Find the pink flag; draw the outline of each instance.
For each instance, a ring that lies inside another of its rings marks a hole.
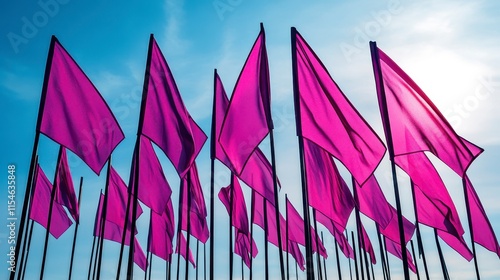
[[[190,117],[188,112],[182,100],[174,79],[169,67],[161,51],[153,37],[151,37],[152,43],[149,73],[148,89],[144,114],[142,134],[149,138],[163,150],[174,166],[181,178],[186,174],[202,147],[206,139],[206,136]]]
[[[258,147],[250,156],[244,168],[239,177],[243,182],[263,196],[274,205],[274,189],[272,167],[268,160]],[[218,75],[215,74],[214,108],[213,113],[211,157],[213,159],[217,158],[235,174],[235,170],[230,161],[224,152],[218,140],[222,126],[223,121],[229,102],[222,83]]]
[[[342,92],[333,80],[322,63],[307,43],[299,33],[295,31],[292,35],[296,41],[296,59],[298,94],[296,107],[299,106],[301,128],[298,129],[298,135],[308,139],[321,147],[343,163],[361,186],[374,171],[384,156],[386,148],[380,139]]]
[[[165,211],[167,203],[170,198],[172,191],[166,179],[161,165],[157,157],[150,140],[144,136],[140,136],[139,161],[139,174],[138,198],[147,206],[160,215]],[[136,162],[135,153],[134,153],[131,182],[135,182]]]
[[[179,253],[179,247],[180,249],[180,253],[182,257],[186,260],[190,260],[188,261],[194,266],[192,267],[196,268],[196,264],[193,257],[191,250],[190,248],[188,253],[187,254],[186,249],[187,241],[182,233],[179,233],[177,246],[176,247],[176,253]]]
[[[262,28],[251,50],[235,86],[220,132],[219,141],[221,146],[234,169],[235,174],[240,175],[248,159],[260,143],[267,135],[272,126],[270,107],[270,94],[269,73],[264,29]]]
[[[395,156],[423,151],[429,151],[439,158],[453,170],[462,177],[470,164],[483,150],[477,147],[471,148],[472,144],[459,137],[448,122],[437,108],[415,82],[388,56],[381,50],[372,45],[372,55],[380,109],[387,138],[389,121]],[[385,120],[385,111],[390,119]],[[385,92],[385,103],[382,96]],[[413,143],[409,144],[410,138]]]
[[[402,253],[400,244],[397,243],[389,239],[385,238],[386,248],[387,252],[388,252],[397,257],[402,260]],[[411,255],[407,248],[406,253],[408,262],[408,266],[415,274],[416,272],[416,268]]]
[[[71,150],[83,160],[95,173],[99,174],[102,168],[116,146],[124,139],[124,135],[118,123],[105,101],[92,83],[74,60],[53,35],[51,45],[53,54],[50,63],[50,73],[45,73],[48,75],[45,94],[41,124],[39,131],[60,144]]]
[[[334,237],[336,241],[344,255],[348,258],[354,258],[354,253],[352,248],[348,242],[348,241],[343,233],[343,229],[337,224],[336,224],[331,220],[320,212],[317,212],[316,215],[317,221],[325,226]]]
[[[108,173],[109,178],[108,195],[106,216],[106,220],[114,223],[123,228],[125,220],[126,214],[127,205],[128,197],[128,189],[125,183],[115,170],[111,165],[109,175]],[[132,219],[132,204],[130,204],[129,211],[129,219],[127,222],[127,228],[131,229]],[[140,205],[138,204],[136,218],[137,220],[143,211]]]
[[[468,261],[472,260],[473,256],[472,252],[469,249],[465,241],[462,236],[457,236],[441,230],[437,230],[437,233],[440,238],[444,241],[452,248],[456,251]]]
[[[397,214],[396,209],[392,206],[391,205],[391,209],[393,213],[392,218],[390,222],[386,228],[380,228],[380,233],[398,244],[400,244],[399,226]],[[411,238],[412,237],[415,230],[415,225],[411,222],[405,217],[403,215],[403,224],[405,239],[405,243],[407,243]]]
[[[386,199],[383,193],[377,180],[373,174],[364,184],[362,188],[356,182],[356,189],[358,202],[359,211],[370,218],[378,224],[380,228],[386,228],[392,220],[394,212],[393,213],[392,207]]]
[[[149,250],[150,252],[168,262],[172,261],[171,260],[171,256],[173,252],[173,235],[170,229],[171,225],[170,218],[169,216],[174,214],[167,213],[170,211],[166,210],[163,214],[160,215],[154,212],[155,211],[151,212],[151,217],[149,243]]]
[[[474,238],[474,242],[481,245],[485,248],[495,253],[500,257],[500,246],[496,237],[492,226],[487,216],[484,208],[479,198],[468,177],[469,176],[465,176],[467,193],[472,224]]]
[[[297,264],[302,271],[305,271],[305,260],[303,255],[297,243],[289,240],[288,243],[288,251],[296,261],[298,263]]]
[[[29,218],[43,226],[45,229],[48,226],[49,210],[51,199],[52,185],[39,165],[37,163],[35,174],[36,178],[31,200],[31,205]],[[72,221],[68,217],[63,207],[55,201],[53,201],[50,229],[50,233],[57,239],[72,225]]]
[[[55,183],[57,187],[55,196],[54,200],[61,205],[66,206],[66,207],[76,223],[79,223],[79,214],[78,201],[76,196],[70,171],[67,160],[66,149],[61,147],[61,157],[57,167],[58,168],[57,175]]]
[[[266,200],[256,192],[252,192],[252,211],[254,211],[253,220],[252,222],[257,225],[263,229],[265,229],[265,220],[267,220],[268,229],[267,230],[268,241],[278,247],[279,247],[278,242],[277,226],[275,208],[270,202]],[[284,248],[286,237],[286,222],[280,212],[280,223],[279,221],[281,236],[281,240],[282,248]],[[266,209],[267,215],[264,215],[264,205],[266,205]]]
[[[376,264],[376,258],[372,244],[366,231],[363,225],[360,222],[361,229],[361,233],[363,240],[362,244],[361,244],[363,249],[367,252],[369,253],[371,261],[374,264]]]
[[[220,189],[218,196],[221,201],[224,205],[228,213],[232,215],[232,225],[237,229],[243,233],[248,235],[250,232],[249,222],[246,205],[243,193],[237,177],[233,174],[232,180],[233,184],[226,187]],[[232,210],[231,209],[231,199],[234,194],[234,198]]]
[[[320,147],[307,139],[303,139],[304,143],[304,155],[309,203],[312,207],[321,212],[343,228],[345,228],[350,215],[354,207],[354,201],[349,189],[340,175],[331,155]]]
[[[252,250],[253,258],[257,257],[258,251],[258,250],[254,240],[252,238],[252,245],[253,249],[250,248],[250,234],[248,234],[244,233],[237,229],[235,229],[235,246],[234,251],[237,255],[241,256],[246,266],[250,268],[250,257],[251,250]]]

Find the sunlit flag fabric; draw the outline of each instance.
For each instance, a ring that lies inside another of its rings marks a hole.
[[[48,226],[50,201],[51,199],[52,185],[39,165],[37,163],[35,178],[34,192],[32,194],[31,205],[29,217],[32,220],[37,222],[45,228]],[[72,222],[67,215],[63,207],[58,203],[54,201],[53,203],[50,227],[50,232],[57,240],[72,224]]]
[[[189,260],[189,261],[193,266],[195,268],[197,267],[190,248],[188,252],[186,252],[187,242],[183,234],[184,233],[179,233],[178,240],[175,252],[180,254],[185,260]],[[180,252],[179,250],[180,248]]]
[[[374,171],[384,156],[386,148],[380,139],[342,92],[332,78],[323,64],[300,34],[297,31],[294,35],[296,42],[298,100],[299,104],[294,105],[300,107],[300,115],[301,131],[297,131],[299,135],[312,141],[342,162],[354,177],[358,183],[362,185]]]
[[[267,220],[267,231],[268,241],[278,247],[278,240],[277,228],[278,224],[276,221],[275,208],[270,202],[266,200],[256,192],[252,192],[252,211],[254,211],[252,223],[256,224],[263,229],[265,229],[265,220]],[[281,232],[281,240],[284,249],[286,247],[284,242],[286,239],[285,232],[286,234],[286,221],[280,213],[280,220],[279,224]],[[264,215],[264,205],[266,205],[267,216]]]
[[[125,222],[127,203],[129,197],[128,193],[128,189],[125,183],[115,169],[111,165],[109,175],[108,196],[107,203],[106,220],[114,223],[123,228]],[[132,207],[129,207],[129,212],[127,224],[127,228],[131,229],[132,219]],[[141,206],[138,204],[136,218],[137,220],[143,211]]]
[[[145,102],[144,117],[142,130],[142,134],[151,139],[155,144],[159,146],[171,161],[181,178],[185,175],[203,146],[204,142],[197,139],[202,134],[206,141],[206,136],[190,117],[188,112],[183,102],[179,91],[169,67],[161,51],[154,38],[151,38],[152,44],[151,61],[149,71],[148,90]]]
[[[336,224],[326,216],[321,213],[322,212],[317,212],[316,215],[317,221],[325,226],[332,235],[334,236],[335,240],[339,246],[344,255],[348,258],[354,258],[354,254],[353,250],[344,234],[343,235],[343,230],[340,226]]]
[[[392,220],[394,212],[393,213],[392,207],[386,199],[383,193],[377,180],[373,174],[364,184],[363,187],[356,183],[357,200],[359,211],[370,218],[378,224],[380,228],[386,228]]]
[[[304,152],[305,170],[307,181],[307,186],[309,202],[310,206],[321,212],[343,228],[345,228],[351,213],[354,208],[354,200],[348,187],[342,178],[330,154],[314,143],[304,138]]]
[[[468,199],[474,237],[474,242],[475,242],[481,245],[485,248],[495,253],[500,257],[500,246],[493,230],[493,228],[487,216],[483,206],[475,190],[472,185],[468,176],[465,177],[466,183],[467,197]]]
[[[442,240],[468,261],[472,260],[473,256],[472,252],[469,249],[463,237],[464,236],[457,236],[441,230],[437,230],[437,234]]]
[[[258,255],[258,250],[254,240],[252,238],[251,244],[253,245],[250,245],[250,243],[251,235],[240,231],[241,230],[235,229],[235,240],[234,251],[237,255],[241,256],[245,264],[249,269],[250,267],[250,256],[252,252],[252,257],[254,258]],[[249,247],[252,246],[253,248]]]
[[[232,165],[236,174],[240,175],[248,159],[256,148],[269,132],[272,127],[272,123],[270,107],[270,88],[268,63],[267,54],[265,43],[265,33],[263,27],[261,30],[253,46],[243,67],[234,89],[221,129],[219,139],[220,144]]]
[[[402,260],[402,253],[401,246],[397,243],[387,238],[385,240],[386,248],[387,252],[388,252],[397,257]],[[416,273],[416,268],[411,255],[407,248],[406,251],[407,259],[408,263],[408,267],[415,273]]]
[[[61,148],[61,156],[57,166],[57,174],[55,183],[57,187],[55,196],[54,200],[58,203],[66,207],[76,223],[79,223],[79,210],[77,197],[76,197],[72,178],[67,159],[66,150],[65,148]]]
[[[259,148],[257,147],[253,153],[249,157],[244,169],[238,177],[246,184],[263,196],[274,205],[274,189],[272,167],[268,160]],[[216,158],[229,168],[232,172],[236,173],[236,172],[230,161],[224,152],[218,140],[220,135],[220,132],[229,102],[222,83],[219,76],[216,73],[215,78],[215,82],[214,103],[212,131],[211,155],[212,159]]]
[[[124,139],[124,135],[117,121],[103,98],[86,75],[53,35],[51,44],[53,53],[50,63],[50,73],[46,73],[48,76],[43,107],[42,118],[39,131],[58,143],[72,151],[82,159],[95,173],[99,174],[102,168],[116,146]]]
[[[482,150],[458,136],[446,119],[419,86],[388,56],[381,50],[373,46],[372,53],[379,104],[386,135],[388,137],[388,124],[390,123],[391,135],[393,143],[395,156],[423,151],[430,151],[453,170],[462,177],[470,164],[482,151]],[[385,91],[386,106],[383,101],[382,96]],[[385,111],[388,115],[388,121],[384,116]],[[413,140],[410,146],[409,139]]]
[[[393,212],[391,221],[390,222],[387,226],[386,228],[380,229],[380,233],[382,234],[389,239],[390,239],[400,245],[399,224],[396,210],[392,205],[391,207],[391,211]],[[411,222],[405,217],[403,215],[403,224],[405,239],[405,243],[407,243],[411,238],[412,237],[415,230],[415,225]]]
[[[172,261],[171,260],[171,256],[173,252],[173,235],[170,235],[169,228],[170,226],[169,209],[160,215],[154,212],[155,211],[151,212],[150,235],[149,246],[148,250],[153,254],[168,262]]]
[[[296,261],[299,268],[303,271],[305,271],[305,260],[303,255],[299,248],[298,243],[288,240],[288,251]]]
[[[139,159],[139,174],[138,198],[147,206],[160,215],[165,211],[167,203],[170,198],[172,192],[167,180],[166,179],[161,164],[157,157],[150,140],[144,136],[140,136]],[[135,182],[135,175],[136,153],[134,153],[131,182]]]
[[[376,259],[374,250],[372,244],[366,231],[363,225],[360,222],[361,229],[362,243],[360,244],[366,253],[367,252],[370,256],[371,262],[374,264],[376,264]]]
[[[232,226],[233,226],[240,231],[245,234],[249,234],[250,232],[249,222],[246,205],[243,193],[237,177],[233,174],[232,182],[229,186],[221,188],[219,192],[218,196],[220,200],[223,204],[228,212],[232,217]],[[235,200],[231,201],[233,196]],[[231,203],[233,207],[231,209]]]

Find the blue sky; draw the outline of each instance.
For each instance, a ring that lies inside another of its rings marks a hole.
[[[7,164],[15,164],[17,172],[17,204],[21,204],[32,147],[39,100],[50,37],[54,33],[100,91],[114,112],[126,135],[113,156],[113,165],[127,182],[136,130],[149,34],[154,34],[172,70],[185,103],[192,116],[208,134],[210,130],[213,78],[213,69],[217,68],[229,94],[263,21],[265,27],[270,67],[278,172],[283,187],[280,196],[283,204],[285,192],[300,210],[300,183],[297,144],[294,121],[291,76],[290,27],[295,26],[317,53],[343,91],[377,132],[383,137],[370,59],[368,41],[373,40],[418,83],[448,119],[460,135],[486,149],[470,168],[470,177],[484,205],[496,232],[500,232],[500,211],[497,188],[500,181],[497,159],[500,154],[500,136],[498,132],[500,94],[500,34],[498,30],[500,4],[494,1],[411,1],[407,0],[373,1],[279,0],[269,1],[227,0],[211,1],[130,1],[123,3],[108,1],[43,0],[35,2],[4,1],[0,10],[0,115],[1,119],[0,166],[6,175]],[[99,191],[104,187],[104,178],[95,176],[75,155],[70,155],[70,166],[76,182],[80,176],[84,177],[81,224],[75,266],[75,279],[83,279],[86,273],[92,238],[92,228]],[[49,279],[66,279],[73,227],[58,240],[50,239],[46,274]],[[227,280],[227,214],[217,200],[216,211],[217,278]],[[441,163],[434,161],[447,185],[459,211],[463,224],[467,227],[460,178]],[[452,279],[473,279],[473,264],[465,261],[445,245],[444,251]],[[497,256],[477,245],[479,263],[483,279],[496,279],[500,277],[499,261]],[[42,136],[39,148],[40,162],[50,179],[53,175],[58,146]],[[27,273],[27,278],[38,277],[44,228],[36,224],[32,251]],[[432,278],[439,278],[440,274],[432,231],[423,225],[424,247],[428,253]],[[201,180],[208,202],[209,178],[209,146],[205,145],[198,160]],[[376,173],[388,199],[394,203],[388,160],[386,158]],[[118,245],[106,241],[104,277],[111,277],[116,263]],[[408,179],[399,171],[404,214],[413,221]],[[176,198],[179,179],[167,158],[158,153]],[[1,278],[7,275],[6,254],[7,233],[3,226],[0,234]],[[330,277],[336,275],[332,237],[322,228],[325,233]],[[222,165],[216,164],[216,182],[218,187],[228,185],[229,177]],[[141,245],[146,246],[147,214],[138,221],[143,228],[139,235]],[[153,274],[161,278],[164,272],[164,261],[154,258]],[[277,278],[277,251],[271,246],[272,277]],[[7,195],[5,191],[0,203],[0,220],[5,221]],[[376,243],[373,222],[364,217],[363,221],[369,231],[372,242]],[[400,260],[390,257],[392,273],[401,274]],[[262,231],[257,228],[256,235],[259,249],[263,252]],[[347,275],[347,261],[342,258],[343,272]],[[263,265],[263,253],[256,260],[257,265]],[[268,153],[268,141],[263,141],[262,149]],[[381,270],[378,264],[375,269],[381,279]],[[344,178],[348,179],[346,170],[341,166]],[[136,267],[136,275],[142,277],[140,270]],[[257,270],[257,279],[264,270]]]

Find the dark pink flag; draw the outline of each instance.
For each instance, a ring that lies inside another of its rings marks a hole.
[[[386,148],[380,139],[346,97],[331,77],[324,65],[300,34],[296,32],[294,36],[296,41],[298,100],[299,104],[294,105],[299,107],[301,128],[297,131],[299,135],[310,140],[341,161],[355,178],[358,183],[362,185],[374,171],[384,156]]]
[[[153,254],[168,262],[172,261],[171,260],[171,256],[173,252],[173,237],[169,229],[170,225],[170,220],[169,215],[166,210],[161,216],[153,211],[151,213],[151,217],[149,241],[149,251]]]
[[[467,196],[469,202],[469,206],[472,224],[474,238],[474,242],[481,245],[485,248],[495,253],[500,257],[500,246],[496,237],[492,226],[487,216],[484,208],[479,198],[467,175],[465,178],[466,182]]]
[[[233,174],[232,180],[233,184],[226,187],[220,189],[218,196],[220,200],[223,204],[230,215],[232,215],[232,225],[241,232],[245,234],[250,234],[249,220],[248,217],[246,205],[243,193],[237,177]],[[231,211],[231,200],[234,194],[234,201],[232,202],[233,206]]]
[[[265,220],[267,220],[268,227],[267,232],[268,241],[278,247],[279,247],[278,242],[277,226],[275,208],[270,202],[266,200],[256,192],[252,192],[252,211],[254,211],[253,220],[252,222],[257,225],[263,229],[265,229]],[[286,222],[280,212],[280,220],[279,224],[281,232],[281,240],[282,248],[285,248],[286,232]],[[264,205],[266,205],[266,209],[267,215],[264,215]]]
[[[66,149],[62,148],[60,161],[57,166],[58,169],[55,184],[57,187],[55,196],[54,200],[61,205],[66,206],[66,207],[76,223],[79,223],[79,214],[78,201],[75,192],[72,178],[67,159],[66,153]]]
[[[179,91],[169,67],[163,55],[154,38],[151,38],[152,41],[151,60],[149,71],[148,89],[144,114],[144,119],[142,133],[149,138],[163,150],[174,166],[181,178],[186,174],[202,147],[206,139],[206,136],[190,117],[188,112],[183,102]],[[200,141],[202,135],[204,141]]]
[[[356,189],[358,202],[359,211],[370,218],[378,224],[381,229],[386,228],[392,220],[394,212],[393,213],[392,207],[386,199],[383,193],[377,180],[373,174],[364,184],[362,188],[356,182]]]
[[[180,252],[181,255],[185,260],[189,260],[189,262],[194,266],[192,267],[196,268],[196,264],[193,257],[191,250],[190,248],[189,251],[190,252],[186,252],[187,243],[186,238],[185,238],[183,233],[179,233],[178,240],[175,252],[178,253]]]
[[[299,248],[298,243],[288,240],[288,251],[296,261],[298,263],[297,264],[302,271],[305,271],[305,260],[303,255]]]
[[[334,237],[341,250],[346,257],[354,259],[354,254],[353,250],[344,234],[343,233],[343,228],[337,224],[336,224],[330,219],[320,212],[317,212],[316,215],[317,221],[325,226]]]
[[[124,139],[124,135],[116,119],[103,98],[92,83],[78,65],[55,37],[52,37],[52,46],[53,55],[50,62],[50,73],[46,73],[48,76],[43,109],[41,124],[39,131],[60,144],[71,150],[83,160],[95,173],[99,174],[102,168],[116,146]]]
[[[402,260],[402,252],[400,244],[397,243],[387,238],[385,238],[386,248],[387,252],[388,252],[397,257]],[[408,267],[415,273],[416,273],[416,268],[411,255],[407,248],[406,251],[407,259],[408,263]]]
[[[272,167],[268,160],[259,148],[257,147],[253,153],[250,156],[244,168],[239,177],[243,182],[263,196],[274,205],[274,189]],[[218,75],[216,73],[215,76],[214,107],[213,113],[211,157],[213,159],[217,158],[234,173],[236,173],[234,168],[218,141],[224,118],[229,102],[222,83]]]
[[[170,198],[172,192],[164,174],[162,167],[157,157],[150,140],[144,136],[140,136],[139,161],[139,177],[138,196],[139,200],[158,214],[161,214],[165,211],[167,203]],[[131,182],[135,182],[136,161],[135,157],[136,153],[134,153]],[[131,189],[134,190],[133,186]]]
[[[235,244],[234,251],[237,255],[241,256],[246,266],[250,268],[250,265],[251,251],[253,255],[252,257],[254,258],[258,255],[258,250],[254,240],[252,238],[251,245],[250,244],[250,234],[247,234],[242,232],[237,229],[235,229]],[[252,245],[253,249],[250,247]]]
[[[236,174],[240,175],[248,159],[260,143],[267,135],[272,126],[270,107],[270,92],[269,73],[264,29],[262,28],[250,52],[241,72],[234,89],[220,132],[219,141]]]
[[[48,225],[50,203],[51,199],[52,185],[39,165],[37,163],[35,174],[36,178],[31,200],[31,205],[29,218],[43,226],[46,229]],[[72,225],[72,221],[68,217],[62,205],[61,205],[55,201],[53,201],[50,229],[50,233],[57,239]]]
[[[361,228],[361,235],[363,239],[363,241],[361,245],[363,245],[362,247],[365,251],[369,253],[371,261],[374,264],[376,264],[376,258],[374,250],[372,244],[366,231],[363,225],[360,222]]]
[[[345,228],[350,215],[354,207],[354,200],[350,191],[344,180],[342,179],[331,155],[319,146],[304,138],[304,154],[305,168],[309,201],[309,205],[321,212],[343,228]]]
[[[108,195],[106,216],[106,220],[114,223],[123,228],[125,220],[126,215],[127,203],[129,197],[128,192],[127,186],[115,169],[111,165],[110,169],[109,178]],[[132,207],[129,207],[129,219],[127,222],[127,228],[131,228],[132,220]],[[138,204],[136,218],[137,220],[143,211],[141,206]]]
[[[392,218],[390,222],[386,228],[380,228],[380,233],[398,244],[400,244],[399,226],[397,214],[396,209],[392,206],[391,205],[391,209],[393,213]],[[411,238],[412,237],[415,230],[415,225],[411,222],[405,217],[403,215],[403,224],[405,239],[406,244]]]
[[[472,252],[468,248],[467,244],[463,238],[463,236],[457,236],[441,230],[437,230],[437,233],[440,238],[453,249],[457,252],[468,261],[472,260],[473,256]]]
[[[424,151],[429,151],[439,158],[453,170],[462,177],[470,164],[483,150],[477,147],[471,148],[468,142],[458,136],[446,119],[422,90],[392,59],[374,45],[372,49],[372,55],[380,109],[387,138],[387,127],[390,121],[391,134],[395,156]],[[389,119],[386,121],[384,112],[387,112]],[[386,102],[381,98],[384,91]],[[408,144],[410,139],[412,143]]]

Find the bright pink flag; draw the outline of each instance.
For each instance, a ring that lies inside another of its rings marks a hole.
[[[57,187],[55,196],[54,200],[61,205],[66,206],[66,207],[76,223],[79,223],[79,210],[77,197],[76,197],[72,178],[68,163],[67,161],[66,150],[65,148],[61,147],[61,157],[59,162],[57,166],[57,174],[55,184]]]
[[[470,164],[483,150],[479,148],[475,149],[470,147],[470,143],[459,137],[445,118],[433,103],[414,81],[387,55],[373,44],[372,49],[372,57],[380,109],[387,138],[392,137],[395,156],[424,151],[430,151],[453,170],[462,177]],[[387,129],[390,122],[391,135],[389,137]],[[385,91],[385,103],[382,96]],[[389,119],[385,119],[385,111]],[[410,138],[412,142],[409,146]]]
[[[243,193],[237,177],[233,173],[232,184],[226,187],[220,189],[218,196],[220,200],[223,204],[228,212],[232,217],[232,226],[233,226],[240,231],[245,234],[249,234],[250,232],[249,222],[246,205]],[[231,201],[233,196],[235,197],[232,203]],[[231,203],[233,207],[231,208]]]
[[[169,67],[159,47],[153,37],[151,37],[152,42],[151,57],[149,72],[148,89],[144,114],[142,134],[151,139],[155,144],[159,146],[171,161],[181,178],[183,178],[199,153],[206,139],[206,136],[190,117],[188,112],[183,102],[179,91]],[[203,141],[200,141],[200,135],[203,135]]]
[[[172,261],[171,260],[171,256],[173,252],[173,237],[172,233],[168,227],[171,227],[170,222],[170,215],[168,210],[160,215],[153,211],[151,214],[150,232],[149,239],[149,246],[148,250],[153,254],[168,262]]]
[[[183,233],[179,233],[178,240],[175,252],[178,253],[180,252],[181,255],[185,260],[189,260],[189,262],[194,266],[192,267],[196,268],[196,264],[193,257],[191,250],[190,248],[189,251],[190,252],[186,252],[187,243],[186,238],[185,238]]]
[[[51,44],[53,54],[50,63],[50,71],[47,80],[42,116],[41,124],[39,131],[58,143],[74,152],[98,175],[102,168],[116,146],[124,139],[124,135],[116,119],[101,95],[86,75],[53,35]]]
[[[354,208],[354,200],[348,187],[342,178],[330,154],[314,143],[304,138],[304,152],[305,170],[307,181],[307,185],[309,205],[321,212],[343,228],[345,228],[351,213]]]
[[[52,185],[39,165],[37,163],[35,174],[36,178],[31,200],[31,205],[29,218],[43,226],[45,229],[48,226],[49,210],[51,199]],[[72,221],[68,217],[62,205],[53,200],[50,228],[50,233],[57,239],[72,225]]]
[[[164,173],[162,167],[154,150],[151,141],[147,138],[143,136],[140,136],[139,161],[139,177],[138,196],[139,200],[158,214],[162,214],[166,210],[166,206],[172,192]],[[135,153],[134,153],[131,182],[135,182],[136,162]]]
[[[467,195],[471,217],[474,238],[474,242],[495,253],[500,257],[500,246],[496,237],[492,226],[487,216],[484,208],[479,198],[467,175],[465,178],[466,182]]]
[[[257,147],[253,153],[250,156],[244,168],[239,177],[243,182],[263,196],[274,205],[274,189],[272,167],[268,160],[259,148]],[[217,158],[234,173],[236,173],[234,168],[218,141],[224,118],[229,102],[222,83],[219,76],[215,72],[215,80],[214,103],[213,113],[211,157],[213,159]]]
[[[377,180],[373,174],[364,184],[362,188],[356,183],[357,200],[359,211],[377,223],[379,227],[383,229],[387,227],[391,221],[394,213],[392,207],[386,199],[383,193]]]
[[[127,203],[129,197],[128,192],[127,186],[115,169],[111,165],[109,174],[108,197],[107,203],[106,220],[110,221],[114,223],[123,228],[125,220],[126,215]],[[127,228],[131,229],[132,219],[132,204],[130,204],[127,225]],[[137,220],[143,211],[141,206],[138,204],[136,218]]]
[[[337,224],[336,224],[330,219],[320,212],[316,212],[316,217],[318,222],[324,225],[334,237],[336,241],[344,255],[348,258],[354,258],[354,254],[353,250],[344,234],[343,233],[343,229]]]
[[[296,58],[298,93],[297,99],[299,103],[294,105],[299,107],[301,128],[298,129],[298,135],[308,139],[321,147],[343,163],[361,186],[369,178],[383,158],[386,148],[380,139],[342,92],[334,81],[321,61],[299,33],[295,32],[293,36],[296,42]]]
[[[270,107],[270,88],[268,63],[267,54],[265,43],[265,33],[262,27],[260,32],[250,52],[241,72],[234,89],[220,132],[219,141],[236,174],[240,175],[248,159],[260,143],[267,135],[272,127],[272,123]]]
[[[361,235],[363,239],[362,244],[361,244],[364,251],[367,252],[370,256],[371,262],[374,264],[376,264],[376,258],[374,250],[372,244],[366,231],[363,225],[360,222],[361,228]]]
[[[297,264],[302,271],[305,271],[305,260],[303,255],[299,248],[298,243],[288,240],[288,251],[296,261],[298,263]]]
[[[242,232],[237,229],[235,229],[235,240],[234,251],[237,255],[241,256],[246,266],[250,268],[250,264],[251,252],[253,256],[254,259],[258,254],[258,250],[254,240],[252,238],[252,245],[251,246],[250,244],[250,234],[247,234]],[[254,247],[252,249],[250,246]]]
[[[385,237],[386,251],[399,258],[400,259],[402,259],[402,252],[400,244],[397,243]],[[408,263],[408,267],[415,273],[417,273],[416,268],[411,255],[407,248],[406,251],[407,259]]]
[[[468,248],[467,244],[463,238],[463,236],[457,236],[441,230],[437,230],[437,233],[440,238],[453,249],[457,252],[468,261],[472,260],[473,256],[472,252]]]
[[[386,228],[380,228],[380,233],[398,244],[400,244],[399,226],[397,213],[395,208],[391,205],[391,209],[393,213],[392,218],[390,222]],[[411,222],[405,217],[403,215],[403,224],[405,239],[405,243],[407,243],[411,238],[412,237],[415,230],[415,225]]]
[[[278,242],[277,226],[275,208],[270,202],[266,200],[256,192],[252,192],[252,211],[254,211],[253,218],[253,223],[257,225],[263,229],[265,229],[265,221],[267,220],[268,227],[267,232],[268,241],[278,247],[279,247]],[[282,248],[285,248],[286,232],[286,222],[280,212],[280,220],[279,224],[281,232],[281,240]],[[266,205],[266,209],[267,215],[264,215],[264,205]]]

